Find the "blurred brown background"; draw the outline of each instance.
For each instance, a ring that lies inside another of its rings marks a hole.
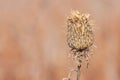
[[[69,48],[66,42],[66,18],[69,14],[72,8],[73,9],[78,10],[81,12],[90,13],[91,15],[91,19],[95,21],[95,25],[94,26],[95,30],[95,34],[96,44],[97,48],[94,49],[94,55],[91,57],[89,69],[86,69],[86,65],[84,64],[82,68],[81,76],[81,80],[120,80],[120,0],[0,0],[0,80],[62,80],[62,78],[66,77],[69,72],[71,68],[75,67],[72,60],[68,57],[69,52]],[[73,80],[75,80],[75,78],[73,75]]]

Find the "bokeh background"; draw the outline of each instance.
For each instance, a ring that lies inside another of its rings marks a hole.
[[[94,55],[91,57],[90,61],[90,65],[88,69],[87,70],[86,65],[87,64],[83,63],[81,71],[81,80],[120,80],[120,0],[0,0],[0,80],[61,80],[68,75],[69,72],[75,65],[71,58],[67,56],[70,52],[70,49],[67,44],[66,39],[66,33],[67,29],[66,24],[66,18],[69,14],[72,9],[74,10],[78,10],[81,12],[85,13],[89,13],[91,14],[91,18],[94,22],[95,23],[93,27],[95,28],[95,43],[97,47],[93,50]],[[75,78],[75,74],[73,74],[73,80],[77,80]]]

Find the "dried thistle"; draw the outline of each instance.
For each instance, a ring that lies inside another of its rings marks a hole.
[[[91,15],[87,14],[80,14],[80,12],[78,11],[72,11],[70,16],[68,16],[67,21],[68,32],[67,33],[67,42],[69,46],[71,49],[72,52],[73,50],[73,57],[79,65],[80,64],[81,64],[83,57],[87,58],[85,59],[88,60],[88,56],[89,56],[88,52],[90,51],[91,47],[94,43],[94,36],[92,27],[90,22],[89,21],[89,16]]]
[[[84,58],[87,62],[87,66],[88,68],[89,53],[91,50],[91,48],[94,44],[94,37],[92,25],[90,22],[89,17],[91,15],[87,14],[83,14],[78,11],[72,11],[70,15],[68,16],[67,21],[67,42],[69,46],[71,49],[72,53],[72,57],[75,61],[77,64],[77,69],[70,70],[72,71],[69,73],[70,75],[68,75],[68,78],[64,78],[64,80],[71,80],[70,76],[72,72],[74,71],[77,72],[77,80],[80,80],[80,72],[81,64]]]

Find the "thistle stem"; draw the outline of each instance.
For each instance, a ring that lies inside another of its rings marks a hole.
[[[77,66],[77,80],[80,80],[80,72],[81,64]]]

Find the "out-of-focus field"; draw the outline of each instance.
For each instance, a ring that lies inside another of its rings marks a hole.
[[[86,65],[84,63],[83,65],[81,75],[81,80],[120,80],[120,0],[0,0],[0,80],[62,80],[63,77],[66,77],[69,72],[71,68],[75,67],[75,65],[72,60],[68,56],[70,48],[68,46],[66,42],[66,33],[67,29],[66,24],[66,18],[69,14],[72,9],[75,10],[77,9],[81,12],[89,13],[91,14],[91,18],[94,22],[95,34],[96,44],[97,48],[94,49],[94,54],[92,57],[91,56],[89,69],[86,69]]]

